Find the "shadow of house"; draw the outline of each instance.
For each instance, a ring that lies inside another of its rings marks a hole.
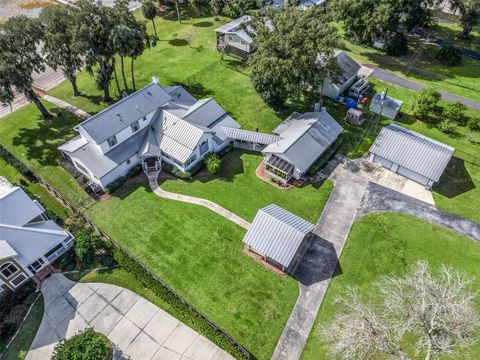
[[[60,156],[60,152],[57,148],[68,138],[72,138],[75,134],[72,128],[82,120],[65,110],[55,109],[48,110],[56,116],[52,120],[47,121],[42,119],[40,115],[37,116],[37,126],[33,128],[23,128],[19,129],[18,133],[12,140],[13,146],[24,146],[26,151],[25,156],[28,160],[37,160],[39,164],[44,166],[53,165],[57,165],[57,160]]]
[[[465,166],[465,161],[454,156],[450,161],[441,178],[438,184],[434,187],[434,191],[448,198],[453,198],[476,188],[476,186],[468,171]]]
[[[293,276],[303,285],[308,286],[331,278],[343,274],[338,259],[337,253],[332,243],[320,237],[315,235],[312,240],[310,246],[298,266]]]

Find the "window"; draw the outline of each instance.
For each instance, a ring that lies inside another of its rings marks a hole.
[[[2,275],[6,278],[8,278],[18,271],[19,270],[13,263],[9,262],[4,264],[0,267],[0,271]]]
[[[89,173],[87,169],[83,166],[81,165],[77,162],[75,162],[76,166],[82,171],[86,174],[88,175]]]
[[[229,40],[233,41],[233,37],[229,35],[228,38]]]
[[[34,274],[43,266],[44,262],[45,261],[41,258],[40,258],[28,266],[28,269]]]
[[[203,142],[200,146],[200,154],[203,155],[207,150],[208,152],[208,138],[207,140]]]
[[[131,161],[129,158],[126,162],[128,166],[131,162]]]
[[[140,128],[139,123],[140,122],[136,121],[132,124],[131,123],[131,128],[133,133],[137,132],[139,129]]]
[[[147,117],[145,116],[143,116],[143,121],[146,121],[147,119]]]
[[[11,281],[12,284],[16,287],[18,286],[28,278],[22,273]]]
[[[194,162],[196,160],[196,156],[195,154],[192,156],[186,161],[185,166],[187,166]]]
[[[107,139],[108,145],[111,147],[115,146],[118,142],[116,136],[115,135],[111,136],[111,137]]]
[[[242,45],[246,45],[246,44],[242,39],[241,43]]]
[[[44,255],[47,258],[54,254],[55,253],[59,250],[63,248],[63,245],[62,244],[58,244],[58,245]]]

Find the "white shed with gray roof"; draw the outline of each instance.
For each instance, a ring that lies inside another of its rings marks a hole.
[[[271,263],[286,272],[293,273],[296,267],[306,251],[307,251],[311,241],[311,233],[315,226],[307,221],[288,211],[274,204],[272,204],[258,211],[254,220],[243,240],[250,250],[262,256],[267,262]]]
[[[324,80],[323,86],[320,86],[320,90],[326,97],[334,98],[347,92],[356,79],[361,66],[344,51],[336,51],[334,54],[334,59],[339,69],[339,73],[331,76],[331,77]],[[326,61],[324,59],[325,55],[319,53],[318,58],[319,67],[325,66]]]
[[[455,149],[452,147],[395,124],[392,124],[384,127],[371,147],[369,151],[371,160],[401,175],[429,188],[439,181],[441,176],[453,155]]]

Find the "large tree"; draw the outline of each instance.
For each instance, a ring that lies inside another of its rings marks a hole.
[[[420,261],[414,265],[406,275],[400,277],[388,276],[378,283],[378,289],[384,300],[382,304],[373,305],[362,300],[355,289],[351,289],[343,296],[337,298],[336,307],[337,312],[332,322],[322,330],[322,336],[328,344],[331,352],[345,359],[362,359],[383,358],[405,360],[423,355],[426,360],[438,357],[445,354],[452,354],[471,345],[474,341],[479,319],[474,307],[476,294],[469,291],[472,280],[464,274],[444,266],[435,274],[430,272],[426,262]],[[415,340],[415,347],[408,346],[409,341]]]
[[[121,67],[122,76],[125,89],[128,93],[128,86],[126,81],[124,65],[124,59],[130,54],[131,50],[136,46],[135,41],[135,31],[129,27],[124,25],[116,25],[112,30],[110,40],[111,38],[112,46],[113,48],[120,57]]]
[[[40,21],[23,16],[12,17],[0,27],[0,102],[11,104],[13,102],[15,89],[24,94],[27,100],[35,104],[41,113],[44,119],[50,119],[53,117],[43,105],[32,87],[33,83],[33,72],[41,73],[46,69],[45,61],[38,51],[42,37],[42,29]]]
[[[145,0],[142,4],[142,12],[145,18],[149,20],[151,20],[153,27],[155,36],[158,40],[158,37],[155,22],[155,18],[157,15],[157,8],[153,1],[149,0]]]
[[[299,98],[307,93],[311,94],[316,93],[330,69],[335,66],[333,60],[333,50],[338,38],[335,28],[329,25],[326,16],[320,7],[315,7],[304,10],[294,7],[283,6],[277,11],[268,7],[262,15],[255,15],[251,24],[251,34],[258,49],[250,58],[252,82],[257,91],[265,101],[273,105],[283,106],[288,98]],[[319,53],[323,54],[324,67],[320,67],[318,61]]]
[[[43,43],[43,51],[48,65],[56,70],[60,68],[72,86],[74,97],[79,95],[76,83],[76,77],[77,71],[81,70],[83,63],[82,55],[75,42],[75,26],[76,12],[74,7],[68,6],[51,6],[42,10],[39,18],[42,24],[44,30]]]
[[[116,26],[115,17],[112,9],[92,0],[79,0],[76,2],[77,12],[77,29],[75,35],[75,41],[85,58],[86,67],[89,73],[93,75],[95,66],[97,67],[96,72],[96,79],[97,87],[104,92],[103,99],[107,102],[111,100],[109,87],[114,69],[114,51],[110,37],[111,30]]]
[[[452,10],[460,12],[460,22],[463,29],[462,37],[466,39],[470,39],[470,34],[473,29],[473,27],[480,24],[480,0],[449,0],[450,5]]]

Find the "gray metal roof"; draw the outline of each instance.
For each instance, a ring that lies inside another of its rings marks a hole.
[[[246,30],[242,25],[242,24],[247,22],[251,20],[251,16],[245,15],[240,17],[216,29],[215,28],[215,32],[226,34],[235,34],[248,43],[252,43],[253,40]],[[252,32],[253,30],[250,26],[248,31]]]
[[[151,156],[151,155],[160,157],[161,156],[161,152],[157,137],[153,128],[149,127],[148,131],[144,137],[143,142],[138,152],[139,157],[140,156]]]
[[[188,110],[181,118],[185,121],[208,127],[217,120],[227,113],[225,111],[213,98],[208,98],[197,101],[193,106],[191,106]]]
[[[290,125],[279,135],[282,139],[265,147],[262,153],[269,153],[276,154],[280,157],[290,162],[303,173],[313,164],[318,157],[334,143],[343,129],[335,120],[332,116],[325,111],[318,112],[306,113],[297,117],[287,125]]]
[[[45,211],[38,203],[33,201],[24,191],[24,190],[16,186],[2,182],[0,185],[1,190],[0,199],[0,223],[10,225],[22,226],[29,222],[40,215]]]
[[[346,52],[342,51],[336,51],[335,56],[337,64],[342,71],[341,75],[339,79],[342,84],[353,76],[357,74],[361,67],[358,63],[351,58]]]
[[[370,107],[370,111],[371,111],[377,114],[380,114],[386,117],[391,119],[395,119],[400,110],[403,103],[402,101],[388,96],[384,96],[384,93],[376,93],[373,97]],[[383,102],[383,109],[382,106],[382,100]]]
[[[73,152],[75,158],[77,158],[94,174],[99,178],[101,178],[113,170],[128,159],[138,153],[143,142],[145,134],[148,130],[148,126],[135,134],[131,137],[116,146],[105,154],[102,154],[95,144],[89,143]]]
[[[221,128],[229,138],[258,144],[267,145],[275,142],[281,139],[279,136],[262,133],[235,128],[225,127],[221,127]]]
[[[314,229],[314,225],[282,208],[274,204],[272,204],[258,211],[254,220],[250,228],[242,241],[250,246],[258,252],[287,268],[291,265],[291,262],[302,243],[306,235]]]
[[[122,130],[169,101],[172,97],[158,84],[152,83],[128,96],[106,109],[86,120],[79,125],[90,135],[95,142],[99,144],[116,134]]]
[[[395,124],[391,124],[382,128],[380,133],[370,149],[370,153],[380,156],[412,171],[436,182],[439,180],[444,170],[454,153],[454,148]]]

